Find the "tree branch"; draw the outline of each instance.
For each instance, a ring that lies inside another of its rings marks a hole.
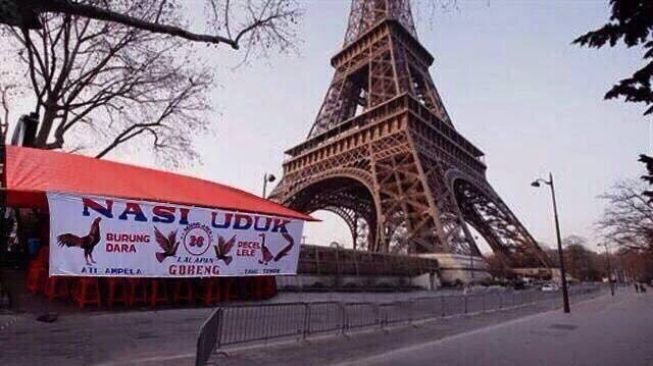
[[[194,33],[178,27],[170,25],[166,25],[155,22],[150,22],[124,14],[90,5],[76,3],[69,1],[46,1],[44,8],[45,11],[58,12],[100,20],[114,22],[132,27],[157,33],[166,34],[197,42],[202,42],[214,44],[224,43],[235,49],[239,48],[238,42],[229,38],[223,36]]]

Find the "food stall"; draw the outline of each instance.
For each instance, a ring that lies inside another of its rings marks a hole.
[[[31,292],[43,294],[52,300],[71,300],[80,305],[149,304],[154,306],[181,302],[211,304],[236,297],[253,299],[272,296],[276,291],[274,276],[296,274],[303,223],[314,219],[309,216],[232,187],[184,175],[66,153],[11,146],[6,146],[6,185],[3,191],[8,206],[16,212],[27,210],[40,220],[37,225],[41,240],[27,252],[33,253],[26,268],[26,288]]]

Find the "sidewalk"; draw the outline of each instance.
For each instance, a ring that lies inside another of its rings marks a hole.
[[[358,365],[553,365],[605,365],[628,366],[652,365],[653,349],[649,342],[653,334],[653,297],[637,296],[627,289],[621,289],[613,299],[606,290],[596,299],[576,301],[572,297],[572,314],[564,315],[558,302],[554,303],[557,309],[551,310],[552,303],[546,302],[504,311],[468,316],[440,319],[414,327],[400,328],[385,332],[374,331],[345,338],[341,337],[315,340],[298,344],[281,344],[263,348],[234,350],[211,359],[211,364],[224,366],[259,365],[299,366],[308,364],[349,366]]]
[[[572,314],[564,314],[559,310],[531,316],[428,343],[392,350],[369,357],[365,357],[345,362],[340,365],[470,365],[474,364],[490,366],[511,365],[602,366],[653,365],[653,348],[650,343],[653,338],[653,297],[623,290],[615,297],[606,296],[578,304],[572,308]]]
[[[5,329],[0,330],[0,365],[31,365],[38,364],[61,365],[191,365],[194,361],[199,327],[213,309],[210,308],[190,308],[155,311],[125,311],[121,312],[93,311],[61,314],[55,323],[36,322],[34,313],[0,314],[0,325],[6,323]],[[439,319],[429,325],[392,331],[388,334],[376,330],[368,335],[354,335],[349,338],[337,337],[330,340],[312,340],[308,343],[286,345],[283,352],[278,352],[277,347],[254,349],[233,354],[227,359],[219,358],[219,364],[248,365],[252,364],[303,365],[313,357],[323,357],[315,364],[322,364],[354,360],[391,349],[404,347],[453,334],[464,332],[551,309],[551,302],[515,309],[462,318]],[[352,300],[381,302],[403,297],[420,297],[421,293],[397,294],[284,294],[269,302],[297,300],[334,301]]]
[[[214,309],[209,307],[153,310],[145,309],[92,309],[81,310],[69,303],[49,302],[42,297],[22,292],[17,302],[20,306],[20,312],[0,312],[0,365],[32,365],[37,364],[64,365],[104,365],[159,364],[164,361],[171,365],[189,365],[194,363],[197,337],[201,325]],[[278,303],[300,301],[360,301],[381,302],[396,301],[397,299],[439,295],[443,292],[416,291],[408,293],[281,293],[274,298],[260,303]],[[36,322],[36,317],[46,312],[58,312],[58,319],[52,323]]]

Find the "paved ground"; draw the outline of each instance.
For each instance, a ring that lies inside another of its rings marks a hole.
[[[135,359],[153,357],[168,357],[190,352],[194,352],[197,330],[211,309],[182,309],[178,310],[96,314],[62,315],[56,322],[50,323],[37,322],[32,315],[15,315],[16,320],[0,333],[0,365],[32,365],[37,364],[64,365],[78,365],[101,364],[111,361],[118,364],[131,362]]]
[[[145,309],[127,311],[99,309],[78,310],[73,304],[51,303],[41,297],[22,292],[16,299],[20,312],[0,312],[0,365],[29,365],[49,363],[53,365],[95,365],[159,364],[165,362],[171,365],[184,364],[191,365],[194,361],[198,329],[213,309],[207,308],[172,309],[156,311]],[[440,292],[419,291],[403,293],[283,293],[265,302],[273,303],[305,301],[333,301],[348,302],[352,301],[387,302],[408,298],[440,295]],[[52,323],[36,322],[36,317],[46,312],[58,312],[58,319]]]
[[[650,342],[653,337],[653,296],[637,295],[628,289],[621,289],[613,299],[605,293],[596,299],[572,302],[572,314],[564,314],[558,309],[549,312],[552,304],[540,304],[514,310],[461,318],[452,318],[423,324],[416,328],[399,329],[385,334],[378,332],[347,338],[331,338],[299,345],[281,345],[259,349],[234,351],[213,360],[221,366],[254,365],[282,365],[287,366],[311,364],[347,366],[354,365],[532,365],[604,365],[608,366],[653,365],[653,349]]]
[[[391,351],[345,364],[350,365],[427,365],[439,364],[452,366],[473,364],[490,366],[509,365],[559,365],[590,366],[653,365],[653,348],[650,343],[653,338],[653,302],[650,296],[631,294],[616,298],[605,297],[578,305],[570,315],[558,311],[525,318],[438,341]]]
[[[206,307],[155,311],[108,312],[103,310],[83,312],[73,311],[60,313],[58,320],[52,323],[37,322],[35,313],[0,313],[0,365],[31,365],[35,364],[66,365],[120,365],[143,364],[191,365],[194,361],[195,345],[198,329],[211,310]],[[529,314],[548,310],[552,307],[550,302],[530,307],[462,319],[458,318],[434,322],[431,329],[427,325],[416,329],[404,329],[390,334],[400,335],[400,340],[393,342],[392,347],[401,347],[423,342],[430,337],[475,329]],[[312,352],[311,344],[319,345],[321,341],[312,340],[310,344],[294,344],[283,346],[295,350],[287,354],[291,356],[299,349],[300,354],[289,362],[272,348],[237,352],[227,359],[221,359],[219,364],[255,364],[257,360],[267,365],[274,364],[303,365]],[[385,302],[414,297],[441,295],[439,293],[417,292],[413,293],[368,294],[342,293],[316,294],[281,294],[270,302],[309,301],[364,301]],[[331,339],[324,349],[332,350],[325,355],[329,361],[334,354],[344,356],[333,360],[341,362],[349,360],[345,356],[363,357],[390,349],[387,344],[380,348],[373,346],[356,346],[358,342],[377,339],[373,344],[380,345],[389,336],[377,331],[369,336]],[[270,363],[270,352],[279,358]]]

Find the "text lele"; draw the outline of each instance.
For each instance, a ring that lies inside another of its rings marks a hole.
[[[229,213],[215,211],[211,211],[211,227],[218,229],[248,230],[253,229],[254,231],[287,233],[286,225],[292,220],[240,213]],[[189,208],[160,205],[153,206],[147,205],[145,207],[151,207],[151,221],[144,211],[142,205],[137,202],[124,201],[125,207],[116,218],[119,220],[133,220],[139,222],[148,222],[168,224],[176,223],[179,225],[188,225]],[[107,218],[114,219],[114,200],[108,199],[101,200],[103,203],[87,198],[82,198],[83,207],[82,216],[91,216],[91,210]]]

